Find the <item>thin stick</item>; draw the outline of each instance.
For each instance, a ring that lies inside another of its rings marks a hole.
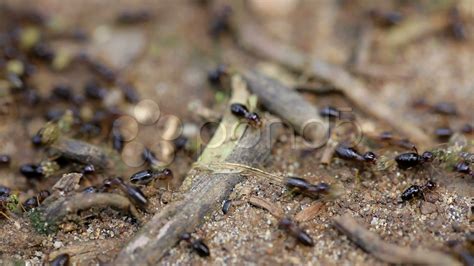
[[[249,197],[249,203],[257,207],[262,208],[270,212],[275,218],[279,219],[283,218],[284,213],[282,209],[278,207],[274,204],[263,198],[254,196]]]
[[[1,216],[2,215],[8,220],[13,223],[14,223],[13,219],[5,213],[2,211],[0,211]]]
[[[348,63],[353,68],[358,68],[369,63],[370,58],[370,54],[373,38],[373,25],[369,22],[364,23],[360,26],[359,33],[359,37],[357,41],[356,45],[350,59]]]
[[[424,16],[420,16],[412,18],[404,22],[400,25],[396,27],[380,40],[382,47],[398,48],[409,43],[414,41],[422,37],[444,29],[448,26],[449,22],[448,17],[444,14],[433,14],[428,17]]]
[[[365,251],[373,255],[377,258],[387,263],[402,264],[429,265],[462,265],[452,257],[440,252],[402,247],[387,243],[381,240],[378,235],[369,231],[365,228],[356,222],[354,218],[348,214],[337,217],[333,220],[335,227],[344,234],[357,245]]]
[[[336,148],[338,144],[339,143],[332,138],[331,137],[328,141],[328,142],[324,149],[321,159],[320,163],[324,165],[329,165],[332,159]]]
[[[62,220],[66,216],[81,210],[86,210],[95,207],[112,207],[130,212],[137,220],[141,221],[141,216],[127,197],[118,194],[108,193],[91,193],[89,194],[79,193],[65,198],[61,198],[47,206],[41,207],[41,211],[44,215],[46,223],[53,224]]]

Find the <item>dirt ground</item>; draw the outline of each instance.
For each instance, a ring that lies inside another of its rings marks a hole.
[[[166,265],[182,264],[343,265],[382,265],[386,263],[363,251],[333,227],[332,218],[349,212],[363,225],[386,241],[401,246],[448,251],[447,242],[454,240],[464,241],[466,235],[473,232],[474,183],[472,177],[453,172],[452,165],[436,159],[418,169],[400,170],[393,165],[381,171],[377,166],[364,167],[334,157],[328,167],[319,164],[324,149],[308,150],[303,148],[301,137],[297,136],[292,144],[292,132],[288,128],[273,147],[271,158],[259,168],[273,174],[298,176],[311,181],[342,185],[344,194],[336,200],[324,201],[314,218],[300,224],[314,240],[315,247],[305,247],[278,228],[279,220],[267,211],[247,203],[250,196],[258,196],[270,201],[288,217],[293,217],[302,210],[319,203],[301,195],[295,194],[263,177],[251,176],[236,186],[229,198],[234,203],[225,215],[219,206],[193,234],[202,238],[211,250],[211,257],[201,258],[184,243],[176,245],[159,263]],[[308,54],[344,67],[365,83],[378,100],[391,107],[401,120],[413,122],[433,139],[430,150],[450,148],[454,139],[467,143],[463,151],[474,153],[474,133],[458,133],[465,123],[474,124],[474,5],[471,0],[449,1],[344,1],[278,0],[271,4],[264,0],[244,1],[247,14],[255,18],[271,36]],[[219,1],[124,1],[100,0],[66,1],[52,0],[30,1],[6,0],[0,2],[0,8],[11,15],[16,10],[37,10],[48,18],[48,24],[40,29],[45,33],[80,28],[88,38],[84,42],[64,38],[49,38],[53,48],[66,54],[86,52],[119,72],[120,77],[133,85],[142,99],[150,100],[157,104],[161,120],[172,115],[180,119],[186,134],[195,135],[206,120],[190,108],[197,105],[205,106],[219,117],[226,103],[226,96],[207,82],[208,72],[220,64],[260,69],[290,84],[304,84],[307,80],[305,73],[293,73],[240,48],[236,39],[226,32],[216,39],[209,36],[209,26],[216,13],[226,4],[243,8],[233,2]],[[107,208],[101,211],[86,211],[61,224],[57,233],[46,235],[37,233],[26,214],[15,214],[9,219],[0,219],[0,258],[10,262],[19,261],[38,265],[62,253],[69,253],[72,261],[81,264],[110,263],[140,228],[140,224],[124,213]],[[8,110],[0,115],[0,153],[11,155],[11,166],[0,168],[0,185],[10,187],[22,201],[43,189],[51,188],[62,174],[54,174],[41,182],[28,180],[18,172],[19,165],[46,160],[45,150],[33,148],[30,139],[46,121],[44,115],[50,108],[67,109],[69,104],[56,102],[31,107],[22,99],[1,95],[0,100]],[[368,10],[397,10],[403,14],[403,23],[415,19],[426,21],[437,15],[449,16],[449,8],[457,5],[464,20],[465,41],[454,38],[448,26],[430,30],[396,47],[387,47],[388,35],[403,26],[383,26],[369,18]],[[357,148],[362,151],[372,150],[382,159],[393,159],[396,154],[406,150],[377,143],[368,135],[396,129],[365,114],[341,93],[316,94],[306,91],[301,93],[316,106],[332,106],[351,109],[365,135]],[[144,168],[140,161],[134,166],[139,155],[133,147],[151,147],[158,155],[164,130],[158,123],[139,123],[120,157],[125,167],[98,174],[90,184],[99,184],[106,178],[116,175],[127,177]],[[150,200],[149,212],[143,214],[145,222],[181,193],[177,190],[197,156],[189,151],[179,151],[169,166],[175,176],[170,182],[160,181],[157,187],[142,188]],[[43,98],[47,98],[55,84],[68,83],[78,95],[91,75],[84,67],[74,66],[58,71],[38,62],[36,72],[28,81]],[[410,184],[422,185],[433,179],[438,185],[436,189],[425,193],[425,198],[400,204],[400,195]],[[431,113],[428,107],[416,107],[413,103],[422,99],[431,105],[440,102],[454,103],[458,111],[456,117]],[[369,23],[371,37],[367,55],[356,70],[351,63],[363,32]],[[145,10],[150,17],[147,21],[129,25],[116,23],[117,15],[126,10]],[[436,140],[434,129],[448,125],[455,133],[449,142]],[[136,104],[110,98],[123,113],[133,115]],[[104,134],[84,140],[102,147],[110,147],[110,140]],[[242,21],[232,21],[232,27],[238,27]]]

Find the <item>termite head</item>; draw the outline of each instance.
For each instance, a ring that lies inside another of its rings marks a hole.
[[[263,124],[261,119],[259,115],[258,114],[254,112],[250,112],[246,117],[250,125],[255,128],[260,128],[262,125]]]
[[[421,156],[424,162],[429,162],[433,160],[434,156],[435,155],[431,152],[427,151],[425,151]]]
[[[376,157],[375,153],[369,151],[364,154],[363,155],[364,160],[367,162],[375,163],[377,160],[377,155]]]
[[[286,229],[290,227],[293,223],[289,218],[282,218],[279,223],[278,228],[281,229]]]

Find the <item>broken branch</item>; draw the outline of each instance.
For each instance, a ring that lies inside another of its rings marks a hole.
[[[137,220],[141,221],[141,216],[127,197],[118,194],[108,193],[79,193],[71,196],[61,198],[54,202],[46,206],[41,210],[45,219],[48,224],[54,224],[70,214],[76,213],[77,211],[89,209],[95,207],[101,208],[110,207],[130,212]]]
[[[107,154],[100,148],[94,145],[78,140],[66,138],[61,138],[51,145],[51,150],[58,152],[62,156],[67,159],[78,162],[82,164],[93,164],[97,168],[101,169],[105,169],[109,167],[111,163],[108,158]]]

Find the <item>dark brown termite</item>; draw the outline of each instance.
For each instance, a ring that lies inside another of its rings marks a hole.
[[[449,139],[454,133],[452,129],[448,127],[438,127],[440,128],[436,128],[434,132],[435,136],[441,141],[445,141],[449,140]]]
[[[248,108],[244,105],[239,103],[234,103],[230,105],[231,113],[237,117],[241,118],[245,118],[248,114],[249,112]]]
[[[417,166],[423,164],[423,163],[432,161],[434,157],[434,155],[432,152],[426,151],[421,155],[419,155],[415,147],[415,152],[402,153],[395,157],[395,160],[399,168],[403,170]]]
[[[439,102],[430,107],[432,112],[444,115],[449,115],[454,116],[458,114],[457,106],[450,102]]]
[[[69,101],[73,99],[73,93],[72,89],[69,85],[63,84],[59,84],[54,87],[51,93],[52,95],[50,96],[54,99],[57,99],[67,101]]]
[[[117,152],[121,152],[123,149],[125,141],[123,136],[118,129],[113,129],[112,132],[112,145],[113,149],[117,151]]]
[[[403,16],[400,12],[392,10],[393,11],[385,11],[373,9],[368,12],[372,20],[379,25],[383,27],[389,27],[394,26],[398,24],[403,20]]]
[[[252,127],[257,128],[261,127],[262,125],[262,121],[260,117],[257,113],[253,112],[249,112],[248,108],[244,105],[239,103],[233,103],[230,108],[231,108],[232,115],[233,114],[237,117],[245,119]]]
[[[186,241],[189,245],[198,255],[202,257],[206,257],[210,256],[210,250],[207,245],[206,245],[202,239],[197,239],[193,240],[191,234],[189,233],[183,233],[182,235],[181,233],[180,240],[182,241]]]
[[[44,176],[43,170],[41,166],[36,164],[25,164],[20,166],[20,173],[24,176],[29,179],[35,179],[40,178]]]
[[[232,9],[230,6],[226,5],[224,6],[223,6],[215,12],[210,23],[209,29],[209,33],[212,38],[216,39],[220,37],[223,33],[228,32],[231,30],[230,19],[230,17],[232,13]]]
[[[36,133],[31,139],[31,143],[34,145],[32,146],[38,147],[42,146],[43,142],[42,144],[42,137],[41,132]]]
[[[84,188],[82,191],[82,193],[95,193],[99,191],[95,186],[91,186]]]
[[[149,165],[156,165],[160,162],[159,161],[154,152],[151,150],[147,148],[145,148],[142,153],[142,159]]]
[[[232,205],[232,201],[227,199],[226,201],[225,199],[222,205],[222,211],[224,215],[228,213]]]
[[[31,197],[24,201],[22,205],[25,210],[28,211],[39,206],[39,205],[38,201],[36,197]]]
[[[149,21],[152,17],[152,15],[148,10],[144,9],[139,9],[137,10],[124,10],[122,11],[118,14],[116,19],[117,23],[122,24],[126,24],[126,25],[143,23]]]
[[[465,24],[458,9],[457,8],[453,8],[450,12],[450,23],[448,27],[449,33],[455,40],[461,41],[465,41],[467,38],[467,33],[466,28],[464,24]]]
[[[372,152],[367,152],[362,155],[355,150],[354,148],[343,145],[338,145],[338,147],[336,147],[335,154],[340,158],[344,160],[353,161],[358,161],[374,163],[377,159],[377,156]]]
[[[306,246],[314,246],[314,242],[312,238],[302,229],[295,223],[291,220],[288,218],[284,218],[280,220],[278,227],[283,230],[296,239],[300,243]]]
[[[463,161],[458,163],[457,163],[454,168],[455,171],[459,173],[466,174],[473,176],[474,176],[474,171],[472,170],[471,169],[469,163],[465,161]]]
[[[78,56],[78,59],[86,65],[89,69],[91,71],[94,73],[103,80],[109,83],[113,83],[117,80],[117,76],[114,70],[110,68],[106,65],[98,60],[93,58],[86,54],[83,53]]]
[[[472,124],[467,123],[465,124],[461,127],[461,132],[465,134],[472,134],[474,132],[474,128]]]
[[[88,98],[94,100],[100,100],[104,99],[107,94],[107,89],[101,86],[100,85],[97,81],[93,80],[91,80],[86,83],[84,87],[84,95]]]
[[[303,178],[295,177],[289,176],[291,177],[287,177],[286,182],[286,187],[290,189],[295,189],[303,191],[304,190],[306,190],[312,185],[304,179]]]
[[[122,192],[126,194],[129,199],[142,209],[146,209],[147,204],[148,206],[148,201],[146,197],[143,193],[139,188],[126,183],[125,183],[121,177],[116,177],[114,178],[109,180],[105,180],[103,184],[106,190],[109,188],[119,188]]]
[[[331,118],[333,119],[341,117],[340,116],[340,112],[337,108],[330,106],[326,106],[319,111],[319,115],[322,117]]]
[[[216,68],[208,72],[207,78],[209,83],[214,86],[216,86],[220,85],[222,80],[223,76],[227,74],[227,69],[225,65],[218,65]]]
[[[53,266],[67,266],[69,264],[69,260],[70,256],[68,254],[64,253],[57,256],[51,261],[50,260],[50,265]]]
[[[7,187],[0,185],[0,196],[4,196],[6,197],[10,196],[11,189]]]
[[[436,183],[432,181],[428,181],[426,184],[421,186],[417,185],[413,185],[408,188],[401,194],[401,198],[402,202],[405,202],[415,198],[420,198],[424,199],[424,193],[428,190],[432,190],[436,187]]]
[[[386,131],[384,131],[378,135],[378,139],[389,144],[390,145],[392,145],[400,147],[407,149],[413,149],[415,148],[415,144],[410,141],[409,139],[403,138],[399,138],[394,136],[392,132]]]
[[[169,179],[173,178],[173,174],[171,170],[167,168],[166,168],[159,170],[149,169],[140,171],[134,174],[130,177],[130,182],[135,184],[146,185],[153,181],[158,179],[160,180]]]
[[[95,173],[95,168],[93,164],[89,164],[84,166],[82,171],[83,175],[90,175]]]
[[[86,138],[90,138],[94,137],[99,136],[102,131],[101,126],[94,123],[85,123],[81,125],[79,129],[79,133],[82,134],[80,135]]]
[[[54,59],[55,55],[55,53],[50,45],[44,42],[38,42],[32,47],[30,52],[32,56],[33,56],[37,58],[46,62],[50,62]]]
[[[128,103],[138,103],[138,102],[140,99],[140,97],[136,89],[132,85],[121,82],[119,82],[118,85],[122,91],[124,98]]]
[[[175,147],[176,151],[187,149],[186,148],[188,142],[188,138],[184,136],[180,136],[174,140],[173,143]]]
[[[0,154],[0,167],[5,166],[6,166],[10,165],[11,159],[12,158],[8,155],[4,154]]]
[[[40,191],[37,195],[27,199],[27,200],[24,201],[22,205],[25,210],[28,211],[39,206],[50,194],[50,192],[46,190],[42,190],[44,191]]]
[[[426,99],[418,99],[411,105],[416,108],[428,109],[429,111],[442,115],[451,116],[455,116],[459,114],[458,110],[455,104],[454,104],[450,102],[441,101],[434,104],[429,103]]]
[[[290,189],[295,190],[300,193],[306,196],[316,199],[329,194],[331,188],[329,184],[323,182],[318,184],[311,184],[304,179],[297,177],[287,177],[285,183],[286,187]]]

